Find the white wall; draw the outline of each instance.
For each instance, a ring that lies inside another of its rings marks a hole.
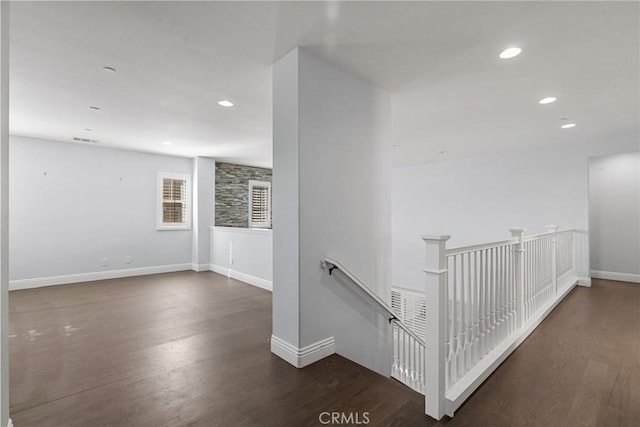
[[[191,264],[192,230],[156,231],[156,191],[157,171],[192,174],[192,159],[148,154],[12,136],[10,144],[10,278],[14,280],[38,278],[143,267]],[[107,268],[100,265],[101,258],[108,258],[109,262]],[[125,256],[132,256],[131,264],[125,264]]]
[[[299,82],[298,57],[297,50],[292,52],[274,64],[273,75],[273,157],[272,202],[273,258],[273,296],[272,309],[273,335],[300,349],[300,277],[299,272],[300,252],[299,184],[299,151],[298,147],[299,125],[298,121],[299,95],[298,87]]]
[[[387,137],[390,102],[387,93],[361,78],[342,70],[302,49],[296,49],[274,66],[274,189],[273,196],[274,268],[274,335],[281,338],[292,336],[295,341],[290,343],[302,348],[331,337],[335,338],[336,352],[382,374],[390,374],[390,337],[387,319],[364,300],[320,268],[320,263],[325,255],[330,254],[342,260],[367,284],[381,296],[388,298],[390,279],[390,145]],[[277,310],[284,305],[299,306],[299,317],[295,319],[295,308],[285,308],[284,316]]]
[[[8,182],[9,174],[9,67],[9,2],[1,2],[0,7],[0,427],[6,426],[9,421],[9,340],[8,336],[9,324],[9,299],[8,288],[9,228],[8,224],[9,188]]]
[[[210,235],[209,227],[214,225],[215,211],[215,160],[209,158],[199,157],[193,158],[193,221],[192,262],[194,271],[204,271],[209,270],[210,258]]]
[[[273,242],[272,229],[256,229],[232,227],[210,227],[211,237],[211,270],[219,273],[272,291],[273,249]]]
[[[423,269],[424,246],[420,236],[434,231],[452,235],[447,247],[452,247],[505,239],[509,237],[508,227],[525,227],[528,234],[545,231],[545,224],[555,224],[563,228],[588,228],[587,213],[587,169],[589,156],[607,153],[637,150],[637,135],[628,135],[597,142],[501,153],[487,156],[448,161],[419,166],[394,169],[392,184],[392,215],[393,285],[421,290],[424,282]]]
[[[590,225],[591,269],[595,276],[623,280],[631,280],[640,282],[640,153],[637,152],[591,158],[589,164],[589,221]]]

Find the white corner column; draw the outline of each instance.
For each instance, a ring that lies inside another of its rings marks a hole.
[[[389,301],[391,284],[390,272],[391,148],[388,136],[390,113],[390,98],[388,93],[374,84],[327,61],[302,48],[292,51],[274,65],[273,86],[274,109],[273,176],[273,257],[273,328],[272,351],[280,356],[287,350],[288,360],[298,360],[301,354],[307,362],[334,352],[381,374],[389,375],[391,368],[391,332],[387,319],[365,299],[321,269],[320,264],[327,254],[341,261],[381,298]]]
[[[8,328],[8,222],[9,201],[8,194],[9,189],[8,182],[9,175],[8,171],[9,163],[9,1],[0,1],[0,8],[0,423],[1,427],[12,425],[9,416],[9,409]]]
[[[213,225],[214,217],[215,179],[215,160],[203,157],[196,157],[193,161],[193,209],[192,232],[193,236],[192,241],[192,269],[195,271],[206,271],[210,269],[210,234],[209,227]]]
[[[300,343],[300,282],[299,249],[299,175],[298,120],[299,113],[298,62],[298,53],[297,48],[273,65],[273,151],[272,196],[273,265],[272,327],[271,352],[297,366],[293,361],[297,360]]]

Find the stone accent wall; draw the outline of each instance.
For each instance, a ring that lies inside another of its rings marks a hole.
[[[216,162],[215,183],[215,225],[219,226],[248,228],[248,212],[249,180],[254,180],[272,182],[272,170],[268,169],[225,163]]]

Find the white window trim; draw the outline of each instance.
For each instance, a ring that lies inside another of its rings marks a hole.
[[[270,182],[254,180],[249,180],[249,184],[248,188],[249,196],[248,200],[249,210],[248,224],[249,228],[256,228],[271,229],[271,184]],[[267,187],[268,189],[269,196],[267,199],[267,221],[265,222],[254,223],[252,220],[253,215],[252,214],[252,189],[254,186]]]
[[[157,216],[157,230],[186,230],[191,229],[192,201],[192,196],[191,177],[189,174],[164,172],[158,172],[157,177],[157,206],[156,210]],[[163,179],[167,179],[186,180],[186,219],[184,223],[167,223],[163,222]]]

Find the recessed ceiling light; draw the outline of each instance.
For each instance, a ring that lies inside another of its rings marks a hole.
[[[170,141],[163,141],[162,144],[165,145],[170,145],[173,143]]]
[[[96,111],[100,111],[101,109],[100,107],[96,106],[89,106],[89,109]]]
[[[218,104],[221,106],[226,107],[231,107],[235,104],[234,103],[228,100],[224,99],[219,101],[218,100]]]
[[[520,48],[516,47],[512,47],[504,50],[500,53],[499,57],[502,59],[510,59],[520,54],[522,50]]]
[[[442,150],[438,152],[438,154],[443,155],[449,154],[448,153],[448,151],[444,150]]]
[[[116,69],[113,67],[108,66],[104,66],[102,70],[108,73],[112,73],[110,74],[116,73]]]
[[[392,144],[392,147],[396,148],[399,146],[396,144]]]
[[[574,123],[567,123],[569,124],[565,124],[560,127],[564,129],[571,128],[572,128],[576,126],[576,124]]]
[[[549,104],[554,102],[558,99],[555,97],[545,97],[538,102],[541,104]]]

